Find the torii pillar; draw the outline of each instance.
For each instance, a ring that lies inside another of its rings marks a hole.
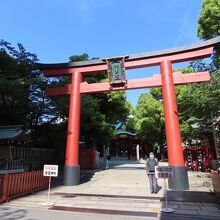
[[[68,128],[67,135],[66,154],[65,158],[64,175],[64,185],[69,186],[75,185],[79,184],[80,178],[79,154],[79,143],[80,121],[80,114],[81,104],[80,87],[81,79],[82,77],[80,72],[76,71],[72,73],[72,80],[70,97],[69,106],[69,111]]]
[[[161,72],[162,78],[162,87],[163,103],[165,120],[165,124],[166,136],[168,156],[169,166],[172,166],[174,170],[174,178],[169,178],[169,188],[171,189],[180,190],[185,189],[189,189],[189,185],[187,175],[187,169],[184,163],[183,151],[182,146],[181,135],[179,121],[177,105],[176,100],[176,96],[174,82],[173,78],[172,65],[171,61],[165,60],[160,63]]]

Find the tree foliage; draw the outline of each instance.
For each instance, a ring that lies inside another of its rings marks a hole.
[[[36,66],[37,59],[36,55],[26,51],[22,44],[18,44],[16,49],[9,43],[2,40],[0,43],[0,118],[1,124],[7,125],[16,124],[21,124],[32,129],[32,136],[35,140],[42,139],[47,146],[51,145],[58,146],[54,142],[54,133],[60,133],[60,136],[57,135],[56,142],[61,146],[65,146],[65,141],[64,137],[67,129],[68,114],[69,108],[69,100],[68,96],[47,98],[44,92],[47,86],[61,86],[71,82],[70,77],[55,77],[49,80],[43,76]],[[123,122],[126,121],[130,106],[126,100],[125,92],[114,92],[105,94],[89,95],[82,95],[81,118],[81,138],[90,144],[109,143],[114,135],[113,124],[119,120]],[[84,76],[82,80],[92,83],[100,82],[107,79],[106,73],[89,76]],[[89,59],[88,53],[80,55],[75,55],[70,57],[70,61],[80,61]]]
[[[213,132],[215,139],[216,155],[220,156],[220,114],[219,100],[220,98],[219,94],[220,82],[219,84],[220,79],[219,75],[220,63],[220,53],[219,48],[216,48],[215,54],[212,65],[216,68],[215,72],[212,68],[213,75],[212,73],[212,79],[210,85],[206,85],[206,95],[210,95],[206,98],[207,110],[208,114],[212,116],[210,121],[212,122]],[[198,22],[198,36],[202,39],[209,39],[220,35],[220,0],[203,0],[202,8]]]
[[[177,99],[181,124],[182,132],[184,140],[186,140],[190,143],[192,139],[196,137],[201,131],[202,125],[206,127],[206,131],[208,128],[212,128],[212,120],[214,117],[218,117],[219,112],[220,108],[219,109],[220,103],[220,75],[219,70],[215,70],[211,75],[211,81],[203,83],[198,83],[190,85],[178,86],[177,91]],[[198,130],[193,129],[193,125],[198,124],[200,125]]]
[[[189,66],[185,68],[178,69],[179,72],[186,73],[194,72],[209,71],[211,74],[211,80],[208,82],[190,84],[180,85],[175,87],[176,93],[179,116],[182,135],[183,141],[191,142],[192,139],[197,138],[200,131],[192,128],[194,124],[202,121],[210,125],[211,121],[211,117],[218,114],[217,113],[219,110],[219,104],[220,96],[219,92],[220,84],[219,70],[214,67],[213,62],[207,63],[202,60],[191,62]],[[150,90],[150,93],[155,99],[162,98],[162,93],[161,88],[155,88]]]
[[[109,144],[114,134],[113,125],[118,121],[125,122],[127,117],[129,113],[129,105],[126,99],[125,92],[112,92],[108,93],[91,95],[82,95],[81,99],[81,111],[80,134],[80,139],[86,141],[88,145],[104,144],[102,143]],[[68,97],[57,97],[52,99],[56,102],[56,108],[58,111],[61,118],[68,118]],[[88,83],[96,83],[100,82],[107,81],[107,74],[103,73],[104,74],[97,74],[90,76],[83,76],[83,81],[86,81]],[[74,55],[69,58],[70,62],[89,60],[89,55],[85,53],[81,55]],[[53,83],[53,86],[63,85],[67,83],[70,83],[71,79],[62,77],[60,78],[56,78]]]
[[[220,1],[218,0],[203,0],[202,9],[199,17],[198,24],[197,32],[199,37],[206,40],[211,38],[216,37],[220,35]],[[220,50],[218,49],[216,49],[215,54],[214,65],[215,63],[216,67],[220,67]]]
[[[175,87],[176,93],[178,110],[180,122],[181,131],[182,135],[182,141],[190,143],[193,139],[198,138],[198,136],[201,132],[202,125],[206,126],[206,130],[212,128],[212,118],[218,116],[220,109],[220,75],[219,70],[214,67],[212,63],[208,64],[201,60],[197,61],[193,62],[186,68],[180,69],[177,70],[183,73],[196,72],[203,71],[207,71],[211,72],[211,80],[208,82],[190,84],[184,85],[180,85]],[[162,100],[162,93],[161,88],[154,88],[150,90],[149,95],[145,94],[145,95],[140,96],[136,110],[136,115],[135,126],[139,135],[151,141],[151,142],[155,142],[155,140],[150,138],[150,134],[143,136],[147,133],[146,130],[150,130],[154,137],[154,134],[163,133],[164,127],[152,122],[155,119],[154,114],[148,113],[148,109],[154,109],[153,106],[158,106],[153,104],[158,102],[158,100]],[[194,128],[196,124],[200,124],[199,129]],[[146,114],[144,114],[144,110],[146,108]],[[162,106],[160,111],[163,112]],[[160,120],[162,124],[164,120]],[[156,125],[156,129],[155,131],[154,125]],[[162,130],[159,132],[160,128]],[[143,113],[138,113],[139,112],[143,112]],[[163,117],[163,114],[160,116]]]
[[[202,39],[209,39],[220,35],[220,1],[218,0],[203,0],[201,13],[200,14],[198,22],[198,36]]]
[[[148,94],[141,94],[138,101],[137,105],[134,111],[134,116],[135,130],[138,136],[141,140],[144,140],[152,144],[159,143],[157,144],[162,145],[163,139],[164,124],[163,111],[162,103],[154,98],[152,95]]]
[[[8,124],[20,124],[24,125],[29,128],[33,129],[43,121],[47,116],[52,114],[52,110],[53,108],[50,104],[50,100],[46,97],[44,92],[47,82],[38,70],[35,64],[37,61],[37,57],[36,55],[26,51],[26,50],[22,44],[18,43],[16,48],[12,46],[9,42],[2,40],[0,42],[0,110],[0,118],[1,124],[7,125]]]

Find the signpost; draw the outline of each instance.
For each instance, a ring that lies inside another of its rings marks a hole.
[[[44,165],[43,174],[43,176],[48,176],[49,178],[48,196],[48,198],[47,203],[42,204],[44,205],[53,205],[53,203],[50,203],[50,193],[51,181],[51,177],[57,177],[58,175],[58,165]]]
[[[137,144],[136,149],[137,160],[139,163],[140,158],[139,149],[140,151],[139,144]]]
[[[170,208],[167,207],[167,191],[166,182],[166,178],[173,178],[174,176],[174,172],[173,167],[165,166],[156,166],[155,169],[155,174],[156,178],[163,178],[164,180],[164,189],[165,199],[165,203],[166,207],[161,209],[161,212],[171,213],[174,212],[174,209]]]

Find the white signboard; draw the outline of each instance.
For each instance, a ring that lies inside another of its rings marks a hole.
[[[43,176],[48,176],[57,177],[58,175],[58,165],[44,165]]]
[[[155,169],[155,174],[156,178],[173,178],[174,176],[174,172],[173,167],[165,166],[156,166]]]

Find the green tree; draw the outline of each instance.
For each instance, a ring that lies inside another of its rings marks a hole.
[[[99,99],[93,97],[93,96],[89,95],[85,95],[82,97],[81,114],[81,124],[80,128],[81,138],[85,140],[87,143],[92,144],[109,144],[113,136],[113,128],[109,125],[105,115],[100,110],[100,108]]]
[[[152,95],[148,94],[141,94],[138,101],[137,105],[134,111],[134,115],[135,129],[138,136],[141,140],[144,140],[152,144],[161,146],[163,143],[164,123],[163,110],[162,103],[154,98]]]
[[[13,47],[9,42],[2,40],[0,42],[0,110],[0,120],[2,124],[20,124],[24,125],[29,128],[33,129],[46,117],[51,114],[51,109],[45,107],[49,106],[49,101],[45,95],[44,90],[47,82],[46,81],[38,70],[35,64],[37,61],[37,57],[36,55],[26,51],[23,45],[19,43],[17,44],[17,48]]]
[[[203,0],[201,13],[200,14],[198,21],[198,25],[197,32],[199,37],[206,40],[220,35],[220,1],[218,0]],[[218,48],[215,52],[215,56],[214,63],[218,69],[220,66],[220,51]]]
[[[202,5],[202,9],[199,17],[198,24],[198,36],[202,39],[209,39],[220,35],[220,1],[218,0],[203,0]]]
[[[216,70],[212,63],[208,64],[201,60],[190,63],[189,67],[182,70],[181,72],[191,72],[204,71],[208,70],[211,74],[211,79],[209,82],[189,84],[187,85],[176,86],[177,101],[181,128],[183,141],[188,141],[186,142],[191,143],[192,139],[198,138],[198,135],[201,134],[202,129],[212,128],[213,120],[218,116],[220,100],[220,79],[219,70]]]
[[[82,95],[81,108],[80,138],[86,141],[89,145],[100,144],[109,144],[114,134],[114,130],[112,125],[119,121],[125,122],[127,117],[129,113],[129,105],[126,99],[125,92],[112,92],[108,93],[89,95]],[[57,97],[52,99],[56,102],[56,108],[61,118],[68,118],[68,97]],[[96,83],[106,81],[108,81],[107,74],[103,73],[104,74],[97,74],[90,76],[83,76],[83,81],[90,83]],[[59,78],[54,78],[52,85],[53,86],[63,85],[67,83],[70,83],[71,79],[67,77],[61,77]],[[89,60],[89,55],[85,53],[81,55],[75,55],[70,57],[70,62],[75,62],[80,61]]]
[[[218,110],[220,95],[219,97],[220,80],[218,71],[214,68],[213,63],[208,64],[201,60],[193,62],[186,68],[176,70],[185,73],[196,72],[209,70],[211,73],[211,80],[210,82],[181,85],[175,87],[176,91],[177,103],[180,122],[181,132],[183,141],[186,142],[191,143],[192,139],[198,138],[198,136],[201,131],[193,128],[196,123],[200,123],[205,125],[210,126],[212,122],[211,117],[217,114]],[[161,88],[155,88],[150,90],[150,93],[155,99],[162,98]]]
[[[220,119],[219,121],[220,114],[219,99],[220,99],[219,95],[219,91],[220,85],[219,84],[220,78],[219,80],[220,58],[220,53],[219,49],[216,49],[216,53],[215,54],[213,63],[216,68],[216,71],[212,75],[212,79],[210,85],[205,89],[211,89],[206,92],[212,97],[208,97],[209,102],[207,103],[210,108],[208,108],[209,113],[212,114],[212,120],[211,118],[215,140],[216,155],[220,156]],[[198,22],[198,27],[197,31],[198,35],[201,39],[209,39],[220,35],[220,1],[218,0],[203,0],[202,8]]]

